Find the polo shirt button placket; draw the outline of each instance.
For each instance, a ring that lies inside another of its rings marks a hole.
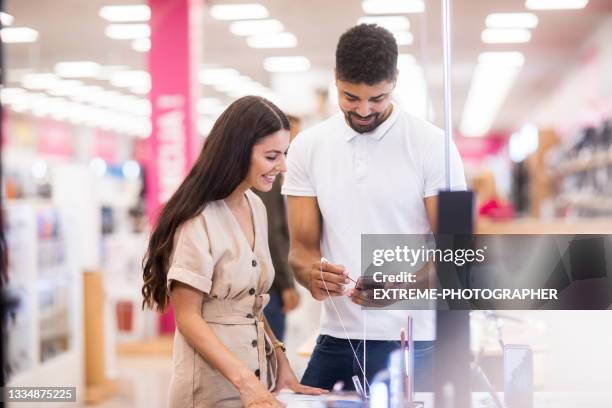
[[[366,153],[366,148],[365,143],[368,141],[362,137],[364,136],[362,134],[360,139],[358,136],[355,154],[355,172],[357,180],[362,181],[366,178],[366,162],[367,158]]]

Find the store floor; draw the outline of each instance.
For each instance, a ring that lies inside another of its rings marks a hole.
[[[117,368],[118,392],[114,397],[94,406],[97,408],[123,408],[127,407],[140,408],[159,408],[166,407],[166,402],[172,369],[172,361],[167,355],[159,356],[153,356],[149,355],[140,357],[119,357],[117,364]]]

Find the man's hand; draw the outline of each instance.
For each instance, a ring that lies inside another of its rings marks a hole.
[[[312,264],[309,275],[308,288],[313,297],[317,300],[322,300],[327,298],[326,286],[331,296],[340,296],[345,294],[345,287],[343,286],[350,282],[349,278],[344,266],[341,265],[318,261]]]
[[[363,307],[380,308],[385,307],[397,302],[397,300],[384,300],[374,299],[374,289],[386,289],[392,286],[391,284],[383,284],[374,282],[371,277],[359,277],[359,278],[354,288],[349,290],[347,294],[351,300],[353,302]]]
[[[415,280],[412,282],[395,283],[387,282],[375,282],[372,276],[361,276],[353,289],[349,290],[347,294],[352,301],[357,304],[364,307],[380,308],[388,306],[399,301],[392,299],[374,299],[374,289],[421,289],[421,290],[434,288],[436,283],[435,278],[435,269],[432,262],[428,262],[420,269],[414,273]]]
[[[298,306],[299,302],[299,294],[295,288],[288,288],[283,290],[282,290],[281,294],[283,306],[283,313],[285,314],[294,309]]]

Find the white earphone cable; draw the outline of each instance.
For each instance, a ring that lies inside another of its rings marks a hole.
[[[358,356],[355,349],[352,344],[342,318],[329,291],[325,280],[323,275],[323,271],[322,267],[323,263],[329,263],[326,258],[321,258],[320,267],[320,275],[324,285],[325,290],[331,303],[334,310],[338,318],[347,340],[357,363],[362,374],[364,379],[365,384],[369,389],[369,384],[366,377],[365,371],[359,360]],[[364,366],[365,364],[365,343],[364,345]],[[364,342],[365,340],[365,332],[364,334]],[[363,388],[366,390],[366,387]]]

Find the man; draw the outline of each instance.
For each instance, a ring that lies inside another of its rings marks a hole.
[[[397,79],[397,45],[392,34],[377,25],[359,25],[342,34],[337,46],[335,76],[341,113],[301,133],[291,145],[283,190],[288,197],[289,226],[291,241],[289,260],[298,281],[307,288],[315,299],[323,301],[320,335],[302,380],[303,384],[330,389],[338,381],[343,381],[346,388],[352,388],[352,375],[361,375],[361,370],[353,355],[351,344],[361,359],[365,339],[366,359],[365,370],[369,382],[377,372],[386,367],[389,353],[399,346],[400,328],[406,326],[407,316],[412,316],[415,345],[415,386],[417,390],[432,389],[431,367],[435,335],[435,312],[430,310],[412,311],[362,310],[363,293],[358,287],[348,290],[349,276],[357,280],[360,274],[360,234],[428,234],[436,229],[437,192],[445,187],[444,135],[441,130],[400,110],[392,101],[391,95]],[[456,147],[451,145],[451,189],[465,189],[463,167]],[[339,321],[321,278],[321,269],[330,294],[341,317]],[[331,262],[320,265],[322,255]],[[364,319],[367,331],[364,338]]]
[[[297,307],[299,303],[299,295],[295,288],[293,274],[288,263],[289,239],[287,227],[286,206],[281,191],[282,179],[279,175],[275,181],[271,190],[267,192],[254,191],[262,200],[266,208],[268,217],[268,239],[270,251],[275,272],[275,276],[270,292],[270,300],[264,311],[265,316],[274,334],[280,341],[284,341],[286,314]],[[291,141],[299,132],[301,123],[299,117],[287,115],[290,123],[290,135]]]

